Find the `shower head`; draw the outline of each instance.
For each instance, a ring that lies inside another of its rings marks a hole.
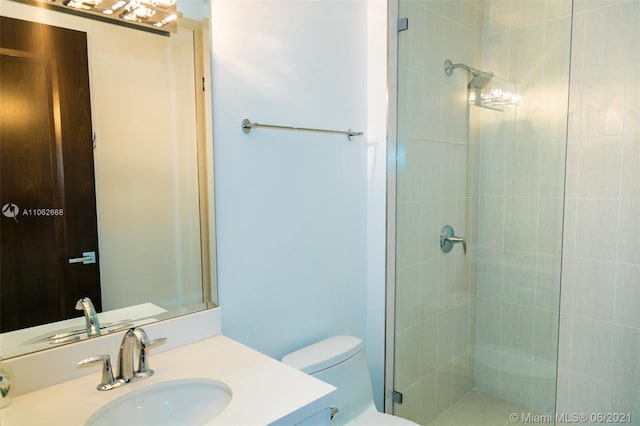
[[[453,64],[451,60],[447,59],[444,64],[445,66],[445,71],[446,75],[451,76],[455,68],[461,68],[472,74],[473,78],[469,81],[468,86],[469,89],[478,89],[482,88],[493,78],[494,74],[491,72],[485,72],[469,66],[463,63]]]
[[[472,70],[473,77],[468,84],[468,89],[480,89],[487,85],[494,75],[493,73],[480,71],[474,72]]]
[[[495,76],[493,72],[486,72],[469,66],[463,63],[454,63],[448,59],[444,63],[444,71],[447,76],[451,76],[455,68],[461,68],[468,72],[472,76],[468,83],[469,96],[468,97],[469,103],[481,107],[501,111],[506,107],[517,106],[520,100],[515,83],[509,81],[499,77]],[[495,78],[496,80],[490,85],[494,87],[485,87]]]

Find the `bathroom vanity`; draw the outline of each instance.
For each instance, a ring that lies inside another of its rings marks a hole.
[[[11,359],[4,363],[4,367],[11,375],[15,388],[8,407],[0,409],[0,424],[7,426],[16,425],[83,425],[95,419],[95,413],[118,398],[136,397],[147,390],[162,387],[170,391],[174,383],[217,383],[230,397],[223,409],[214,417],[197,424],[224,425],[262,425],[329,424],[329,404],[335,388],[325,383],[230,339],[220,333],[220,313],[218,308],[148,325],[145,329],[151,339],[167,337],[167,343],[151,350],[149,365],[155,372],[152,376],[108,391],[97,391],[96,387],[102,378],[100,365],[78,367],[74,363],[88,357],[103,354],[110,354],[116,370],[116,355],[123,333],[88,340],[50,350]]]

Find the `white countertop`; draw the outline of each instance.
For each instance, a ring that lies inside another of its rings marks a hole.
[[[3,426],[22,425],[82,425],[99,408],[122,395],[155,383],[182,378],[209,378],[218,380],[228,385],[232,392],[231,402],[209,425],[266,425],[276,422],[282,424],[295,424],[329,406],[330,397],[335,388],[226,337],[219,335],[157,354],[151,353],[150,366],[155,372],[154,376],[108,391],[97,391],[95,387],[101,379],[101,366],[95,365],[95,373],[14,397],[9,406],[0,410],[0,422]]]

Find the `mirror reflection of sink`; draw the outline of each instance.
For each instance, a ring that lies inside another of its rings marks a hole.
[[[76,328],[78,327],[70,327],[70,328],[59,330],[54,334],[49,334],[42,336],[38,336],[24,343],[29,344],[43,342],[48,342],[51,344],[63,343],[78,340],[84,335],[85,337],[87,332],[86,327]],[[103,324],[101,331],[102,334],[108,334],[126,329],[134,325],[131,319],[124,320]]]
[[[128,393],[112,401],[95,412],[86,423],[87,426],[112,425],[151,425],[155,426],[172,425],[198,425],[206,423],[211,420],[226,408],[232,397],[232,393],[228,386],[221,382],[209,379],[192,378],[167,381],[154,384]]]

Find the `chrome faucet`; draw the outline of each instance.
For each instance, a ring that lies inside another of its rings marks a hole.
[[[97,314],[95,310],[94,306],[90,298],[85,297],[78,300],[75,306],[75,310],[83,310],[86,322],[87,337],[92,337],[101,335],[101,329]]]
[[[148,349],[150,346],[166,339],[158,339],[150,342],[146,332],[141,328],[131,328],[125,333],[120,346],[118,358],[118,378],[128,382],[133,379],[138,379],[151,376],[155,373],[148,367]],[[138,368],[134,371],[134,353],[137,350],[138,359]]]
[[[103,364],[103,371],[101,383],[97,385],[97,389],[103,391],[112,389],[121,386],[130,382],[148,377],[154,374],[153,370],[149,368],[148,356],[149,356],[148,350],[152,347],[165,342],[167,338],[161,338],[150,341],[145,331],[141,328],[134,327],[128,330],[123,337],[118,354],[118,374],[115,378],[112,372],[112,368],[109,355],[102,355],[88,358],[77,363],[77,366],[102,362]],[[137,368],[135,368],[134,355],[137,355]]]

